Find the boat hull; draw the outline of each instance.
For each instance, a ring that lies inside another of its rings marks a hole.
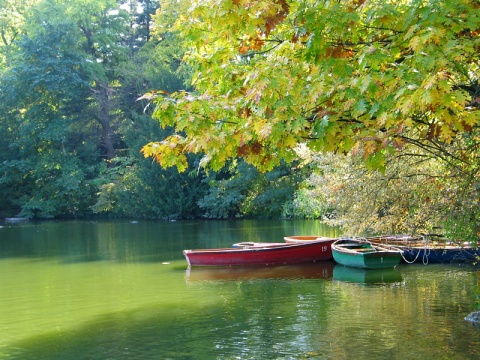
[[[332,244],[332,254],[335,261],[339,264],[345,266],[366,269],[384,269],[393,268],[399,264],[402,259],[402,254],[400,250],[385,250],[365,242],[359,242],[347,240],[339,240]]]
[[[463,262],[470,263],[480,260],[480,249],[466,248],[432,248],[428,247],[424,248],[414,248],[402,247],[405,262],[412,263],[465,263]]]
[[[372,243],[395,246],[403,251],[403,258],[406,263],[421,263],[425,264],[432,263],[459,263],[480,261],[480,249],[466,245],[464,246],[450,242],[440,241],[434,241],[421,237],[404,237],[386,236],[382,237],[366,238]]]
[[[308,243],[298,244],[288,244],[272,246],[253,246],[232,248],[214,249],[184,250],[183,253],[187,261],[189,266],[235,266],[258,265],[279,265],[309,263],[320,261],[324,261],[332,259],[332,251],[331,246],[334,240],[326,240]]]
[[[364,254],[347,254],[339,252],[333,251],[333,257],[336,262],[344,266],[360,268],[367,269],[384,269],[393,268],[399,264],[402,258],[400,254],[393,255],[389,254],[376,253]]]
[[[398,235],[383,235],[373,237],[359,238],[375,244],[388,245],[393,246],[403,251],[403,256],[401,261],[408,263],[421,263],[425,264],[432,263],[465,263],[480,262],[480,249],[467,245],[457,245],[453,243],[427,240],[424,236]],[[284,238],[285,243],[302,243],[322,240],[327,238],[316,236],[289,236]]]

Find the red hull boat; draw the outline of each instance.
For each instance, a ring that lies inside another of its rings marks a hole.
[[[189,266],[235,266],[258,265],[278,265],[291,264],[310,263],[320,261],[324,261],[332,259],[332,255],[331,244],[335,241],[332,239],[305,243],[294,244],[264,243],[260,245],[229,248],[186,250],[183,251]]]

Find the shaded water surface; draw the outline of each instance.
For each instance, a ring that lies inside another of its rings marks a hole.
[[[286,235],[310,235],[339,236],[333,229],[326,229],[314,221],[244,221],[226,222],[205,221],[199,222],[61,222],[31,224],[1,224],[0,233],[0,359],[378,359],[480,359],[480,330],[463,319],[477,308],[479,272],[475,267],[455,265],[401,265],[393,270],[368,271],[345,268],[329,262],[293,266],[207,269],[187,269],[182,249],[232,246],[236,241],[280,241]]]

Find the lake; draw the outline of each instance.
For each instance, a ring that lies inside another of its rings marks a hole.
[[[237,242],[248,241],[278,242],[288,235],[340,236],[335,229],[326,228],[317,221],[239,221],[116,222],[82,221],[0,224],[0,359],[235,359],[480,359],[480,329],[463,320],[469,313],[479,309],[480,269],[469,265],[400,265],[392,270],[366,271],[345,268],[330,262],[290,266],[244,268],[188,269],[182,249],[228,247]]]

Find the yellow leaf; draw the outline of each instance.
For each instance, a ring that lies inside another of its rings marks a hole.
[[[423,83],[424,83],[423,88],[424,86],[424,89],[428,90],[434,87],[437,83],[437,77],[435,76],[430,76],[425,79]]]
[[[265,139],[269,137],[271,133],[272,129],[272,126],[267,121],[263,120],[260,120],[254,123],[254,129],[256,133],[261,139]]]
[[[387,113],[385,112],[384,112],[380,114],[380,115],[377,119],[377,123],[380,127],[387,126],[387,128],[389,124],[387,124],[387,122],[389,117]]]
[[[416,52],[417,51],[423,46],[423,41],[422,43],[421,39],[417,36],[411,39],[409,43],[409,47],[414,51]]]
[[[453,139],[455,137],[455,133],[452,130],[450,126],[447,125],[449,124],[443,124],[439,127],[441,128],[440,138],[442,138],[445,142],[450,143]]]
[[[294,148],[296,145],[297,147],[297,141],[296,137],[290,134],[283,139],[283,141],[282,146],[285,147],[290,148]]]

